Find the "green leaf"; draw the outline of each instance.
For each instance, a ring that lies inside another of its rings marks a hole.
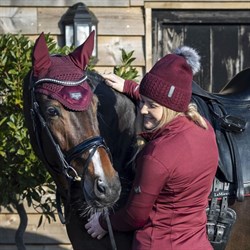
[[[7,119],[7,117],[5,117],[1,120],[0,121],[0,126],[2,126],[5,122]]]
[[[16,129],[16,125],[12,122],[7,122],[8,126],[14,130]]]
[[[21,149],[20,148],[17,152],[18,155],[25,155],[25,151]]]
[[[115,74],[125,79],[130,80],[136,80],[136,79],[139,75],[138,76],[138,71],[135,67],[131,66],[132,62],[137,58],[132,57],[134,51],[131,51],[127,53],[124,49],[121,49],[122,57],[121,64],[117,66],[115,66],[113,70],[114,74]]]
[[[0,154],[2,157],[6,157],[6,153],[5,152],[0,150]]]
[[[128,52],[127,57],[130,58],[131,58],[134,52],[134,50],[130,52]],[[135,58],[134,57],[134,59],[135,59]]]

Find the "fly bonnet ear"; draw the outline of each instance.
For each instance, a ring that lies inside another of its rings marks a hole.
[[[69,56],[72,61],[73,61],[75,65],[83,70],[85,70],[86,67],[89,62],[91,56],[94,48],[94,43],[95,31],[92,31],[89,36],[83,44],[74,50],[74,52],[70,53]]]
[[[41,78],[45,76],[48,70],[51,65],[51,62],[49,53],[45,38],[44,33],[41,33],[37,40],[36,41],[33,49],[32,58],[33,73],[35,77]]]
[[[160,59],[153,67],[144,77],[141,82],[139,90],[140,94],[145,96],[170,109],[174,110],[178,112],[184,112],[186,111],[191,100],[192,90],[192,82],[194,74],[199,71],[200,65],[200,57],[194,49],[185,46],[175,50],[172,54],[169,54]]]
[[[93,31],[86,40],[83,44],[76,48],[73,52],[68,55],[64,56],[60,55],[56,55],[50,56],[49,53],[48,48],[46,44],[45,37],[43,33],[40,35],[35,44],[33,54],[33,66],[34,76],[37,77],[37,80],[44,78],[48,78],[53,79],[60,81],[78,81],[82,79],[84,75],[84,71],[86,68],[92,54],[94,46],[94,37],[95,31]]]

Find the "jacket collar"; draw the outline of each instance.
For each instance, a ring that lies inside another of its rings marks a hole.
[[[181,132],[181,131],[186,129],[191,126],[192,123],[187,117],[183,116],[178,116],[175,118],[170,122],[164,125],[160,128],[156,130],[150,131],[146,131],[141,133],[140,136],[142,136],[147,142],[155,139],[164,135],[173,134]]]

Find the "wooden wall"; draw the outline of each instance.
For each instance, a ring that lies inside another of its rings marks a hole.
[[[149,70],[152,65],[152,9],[170,9],[174,10],[187,9],[250,9],[250,1],[240,0],[222,0],[218,1],[214,0],[171,0],[167,1],[151,0],[85,0],[84,2],[98,19],[98,60],[96,68],[100,72],[107,72],[112,71],[114,66],[119,64],[120,60],[120,49],[122,48],[128,51],[135,50],[134,55],[136,59],[133,65],[138,68],[140,75],[139,81],[145,71]],[[24,34],[35,40],[41,32],[49,33],[55,37],[59,44],[62,44],[63,36],[59,26],[60,19],[65,14],[69,7],[80,1],[77,0],[0,0],[0,35],[5,33]],[[59,220],[50,224],[47,223],[39,228],[37,228],[40,215],[28,208],[29,222],[27,231],[25,235],[25,240],[28,250],[55,250],[72,249],[64,227]],[[18,226],[19,220],[17,213],[10,213],[4,209],[0,211],[0,249],[7,250],[15,250],[14,237],[15,230]]]
[[[128,51],[135,50],[134,55],[136,59],[133,65],[137,67],[141,76],[152,67],[152,9],[174,9],[178,10],[183,9],[197,10],[206,9],[250,9],[250,1],[244,0],[192,0],[194,1],[186,0],[117,0],[85,0],[84,2],[98,19],[98,60],[96,69],[101,72],[108,72],[113,70],[113,66],[119,64],[120,60],[120,49],[122,48]],[[0,5],[0,34],[9,32],[18,34],[19,33],[25,34],[34,39],[43,31],[46,33],[51,33],[57,40],[62,45],[63,35],[58,25],[63,14],[65,14],[69,7],[80,1],[78,0],[5,0],[1,0]]]
[[[52,221],[49,225],[48,221],[42,220],[45,222],[38,228],[38,223],[41,215],[37,213],[34,209],[29,207],[26,205],[25,207],[28,214],[28,225],[26,231],[24,235],[24,239],[25,245],[27,250],[73,250],[67,235],[65,226],[61,224],[61,222],[56,214],[56,222]],[[15,239],[15,232],[19,225],[19,217],[13,208],[13,213],[4,208],[0,206],[0,250],[16,250]]]
[[[142,75],[145,64],[144,43],[144,15],[142,6],[143,0],[101,0],[97,1],[85,0],[84,3],[96,17],[98,21],[98,61],[96,67],[99,72],[112,71],[114,66],[120,64],[121,54],[120,49],[122,48],[128,51],[135,51],[133,55],[136,59],[132,65],[139,69],[139,74]],[[58,26],[62,16],[65,14],[69,7],[80,1],[69,0],[67,1],[52,0],[54,1],[40,0],[32,0],[34,1],[25,0],[19,1],[1,0],[0,5],[0,34],[9,33],[17,34],[20,33],[27,35],[34,41],[41,32],[50,33],[58,41],[59,45],[63,45],[63,39],[62,28]]]

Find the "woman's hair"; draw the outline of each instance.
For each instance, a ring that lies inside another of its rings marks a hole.
[[[163,106],[163,114],[162,118],[160,122],[153,130],[155,130],[170,122],[171,120],[180,115],[184,115],[189,119],[193,121],[194,123],[203,128],[206,129],[208,128],[207,124],[205,120],[199,113],[197,109],[197,105],[194,103],[190,103],[186,112],[178,112],[171,109],[169,109]]]
[[[188,107],[188,109],[185,113],[186,117],[187,117],[199,126],[205,129],[208,129],[208,126],[205,120],[199,113],[197,109],[197,105],[194,103],[190,103]]]
[[[208,129],[208,126],[205,119],[200,115],[197,109],[197,105],[194,103],[190,103],[186,112],[178,112],[168,108],[164,106],[162,106],[163,108],[163,114],[160,123],[150,131],[153,131],[159,129],[159,128],[168,123],[173,119],[178,116],[183,115],[181,116],[185,116],[199,126],[204,129]],[[133,158],[132,160],[131,158],[131,162],[133,162],[137,155],[146,144],[145,140],[140,136],[138,136],[137,141],[138,150],[137,151]]]

